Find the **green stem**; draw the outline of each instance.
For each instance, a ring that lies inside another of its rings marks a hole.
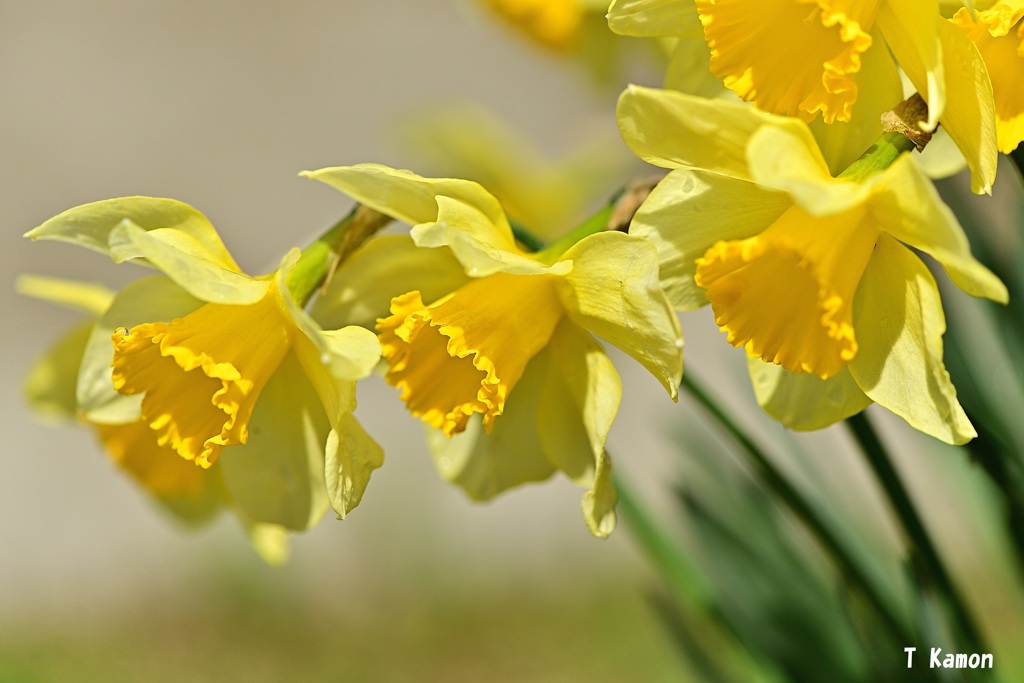
[[[856,182],[861,182],[866,178],[887,168],[897,159],[900,154],[916,149],[916,144],[904,135],[898,132],[885,132],[856,160],[837,177]]]
[[[897,603],[892,596],[883,596],[883,580],[868,567],[862,565],[855,559],[854,554],[827,520],[819,515],[808,500],[778,469],[767,455],[748,437],[744,431],[690,375],[683,375],[681,384],[741,447],[755,467],[764,482],[806,527],[831,557],[847,580],[862,593],[878,614],[896,642],[913,643],[911,635],[902,620],[892,613],[890,606]]]
[[[918,558],[935,586],[945,598],[962,635],[975,652],[985,651],[978,631],[962,597],[952,581],[931,539],[882,442],[866,417],[862,413],[847,419],[847,423],[884,490],[911,545],[912,559]]]
[[[341,261],[371,235],[391,221],[389,217],[357,204],[349,213],[302,251],[300,258],[288,275],[287,284],[290,292],[299,305],[304,307],[317,289],[323,284]]]

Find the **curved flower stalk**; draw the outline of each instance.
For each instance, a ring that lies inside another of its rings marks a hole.
[[[827,125],[814,128],[824,148],[842,145],[844,140],[855,139],[860,150],[877,136],[878,116],[897,105],[904,97],[894,57],[929,106],[928,117],[921,127],[932,132],[940,121],[965,158],[972,173],[972,191],[990,194],[996,171],[997,153],[992,86],[980,53],[964,35],[941,16],[936,0],[891,1],[883,0],[854,4],[827,0],[617,0],[609,15],[611,29],[632,35],[691,35],[695,10],[703,29],[711,72],[737,94],[767,112],[797,117],[809,122],[820,116],[825,123],[845,122],[850,125],[829,131]],[[692,94],[709,94],[685,87],[676,87],[679,78],[668,79],[667,86]],[[690,69],[703,70],[694,57]],[[957,92],[957,97],[947,98],[946,92]]]
[[[711,302],[717,322],[734,346],[743,347],[751,358],[751,373],[758,399],[766,411],[793,429],[818,429],[856,413],[874,401],[905,419],[913,427],[950,443],[964,443],[976,434],[959,404],[942,359],[943,312],[935,282],[925,265],[908,247],[927,253],[941,263],[954,283],[969,294],[1006,302],[1008,292],[1000,280],[972,257],[962,229],[921,171],[903,154],[884,170],[862,174],[860,164],[834,179],[805,122],[764,113],[752,108],[633,86],[621,96],[617,113],[623,137],[637,155],[653,164],[673,170],[651,194],[636,215],[629,231],[658,245],[665,288],[677,309],[692,310]]]
[[[205,524],[232,504],[219,469],[205,470],[183,459],[169,447],[158,445],[155,433],[141,420],[120,424],[92,423],[79,412],[76,397],[76,385],[86,347],[98,319],[104,315],[114,301],[116,293],[100,285],[33,276],[20,276],[16,282],[19,293],[67,307],[86,314],[89,319],[76,325],[45,351],[29,370],[24,385],[24,393],[29,406],[40,416],[64,422],[77,422],[92,429],[102,444],[111,462],[140,486],[171,515],[187,524]],[[255,550],[270,564],[280,564],[288,557],[288,531],[277,524],[254,522],[235,507],[235,513],[245,529]]]
[[[136,281],[118,293],[96,323],[86,343],[76,385],[77,410],[86,421],[98,425],[109,451],[139,457],[142,450],[168,449],[203,469],[217,461],[228,496],[246,519],[302,531],[318,521],[330,503],[341,517],[358,504],[371,472],[383,462],[380,449],[354,420],[355,382],[370,373],[380,356],[379,344],[373,334],[356,327],[324,332],[303,310],[294,297],[304,300],[329,267],[318,242],[301,255],[297,249],[286,255],[277,271],[259,278],[243,274],[206,218],[190,206],[170,199],[127,197],[77,206],[49,220],[25,236],[66,241],[108,254],[116,262],[131,260],[160,270],[164,275]]]
[[[1009,154],[1024,140],[1024,90],[1021,86],[1021,78],[1024,74],[1024,3],[1020,0],[1002,0],[994,3],[974,3],[989,5],[988,9],[979,10],[974,17],[967,8],[960,8],[952,19],[953,23],[963,31],[977,47],[987,67],[993,85],[999,151]]]
[[[591,533],[602,538],[613,530],[615,497],[604,443],[621,399],[619,376],[593,334],[613,343],[643,364],[675,399],[682,368],[682,339],[677,320],[659,285],[656,252],[650,243],[615,232],[599,232],[561,242],[538,254],[528,254],[516,246],[506,217],[497,200],[475,182],[450,179],[432,179],[374,164],[324,169],[306,174],[354,197],[358,202],[413,226],[411,236],[418,249],[440,266],[445,259],[456,272],[441,270],[424,279],[434,291],[407,291],[390,301],[390,314],[376,321],[391,383],[398,387],[409,410],[433,428],[429,442],[442,475],[461,486],[473,499],[487,499],[510,487],[547,478],[559,470],[586,488],[582,510]],[[463,285],[445,292],[435,281],[462,278]]]

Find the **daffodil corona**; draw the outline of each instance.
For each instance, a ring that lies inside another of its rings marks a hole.
[[[675,398],[682,367],[682,340],[677,320],[659,284],[656,252],[651,244],[618,232],[596,232],[531,255],[517,246],[499,201],[474,182],[450,179],[431,179],[376,164],[322,169],[309,175],[353,196],[359,202],[413,226],[412,237],[422,252],[449,251],[457,260],[452,263],[467,279],[457,288],[427,301],[418,289],[394,296],[389,315],[377,323],[390,383],[396,386],[410,411],[438,431],[429,440],[441,473],[462,486],[472,498],[485,499],[522,482],[544,479],[559,470],[587,489],[582,508],[591,533],[606,537],[613,529],[615,496],[604,446],[622,394],[618,375],[592,333],[616,345],[641,362]]]
[[[169,323],[159,322],[118,329],[114,331],[113,386],[124,395],[144,394],[141,406],[142,417],[159,436],[158,443],[172,447],[182,457],[209,468],[224,446],[243,444],[248,440],[248,423],[261,391],[290,348],[297,329],[290,323],[282,297],[286,295],[273,286],[262,299],[250,306],[209,303],[188,314]]]
[[[993,274],[971,257],[965,236],[953,216],[910,157],[885,150],[885,164],[875,170],[869,157],[835,178],[805,123],[799,120],[767,114],[747,106],[699,99],[680,93],[631,87],[619,99],[619,126],[626,141],[642,159],[673,170],[651,194],[635,216],[630,233],[652,240],[660,252],[663,284],[678,309],[695,309],[709,302],[729,343],[744,348],[753,359],[750,372],[763,407],[792,428],[815,429],[857,413],[873,400],[903,417],[914,427],[954,444],[975,436],[943,365],[941,337],[945,324],[936,286],[927,268],[907,246],[929,253],[945,267],[952,280],[968,293],[1006,302],[1007,290]]]

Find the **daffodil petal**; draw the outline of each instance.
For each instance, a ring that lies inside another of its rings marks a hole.
[[[827,379],[822,379],[812,373],[793,373],[778,365],[748,357],[748,370],[758,403],[766,413],[786,427],[798,431],[807,431],[821,429],[860,412],[872,402],[858,386],[847,368]]]
[[[596,538],[607,538],[614,530],[617,521],[615,510],[617,495],[611,476],[612,470],[612,462],[608,454],[603,454],[598,463],[592,488],[585,493],[581,502],[581,508],[585,519],[591,532]]]
[[[487,235],[478,235],[481,241],[501,250],[515,251],[514,239],[504,213],[497,199],[477,183],[465,180],[424,178],[409,171],[395,169],[379,164],[360,164],[352,166],[325,168],[320,170],[303,172],[303,176],[326,183],[348,195],[360,203],[412,226],[435,222],[438,218],[437,196],[454,198],[475,208],[487,218]]]
[[[81,282],[67,279],[32,275],[19,275],[15,282],[16,290],[19,294],[54,303],[98,317],[108,309],[116,293],[102,284]]]
[[[828,165],[832,175],[837,176],[870,147],[882,133],[881,115],[899,104],[903,99],[903,89],[898,69],[888,50],[881,48],[885,45],[877,28],[872,33],[873,44],[881,49],[869,49],[861,55],[861,67],[856,80],[871,87],[859,87],[856,102],[848,122],[836,121],[828,125],[821,116],[808,124]]]
[[[703,36],[703,30],[694,4],[687,0],[614,0],[608,10],[607,18],[610,30],[616,34],[634,37],[686,36]]]
[[[296,356],[316,390],[331,427],[326,441],[324,468],[328,501],[341,520],[359,504],[373,470],[381,466],[384,452],[351,415],[356,406],[356,381],[370,374],[380,359],[381,353],[380,342],[374,333],[362,327],[350,326],[337,330],[325,331],[288,296],[286,303],[303,334],[297,336],[294,345]],[[287,278],[287,267],[281,267],[278,277]]]
[[[326,483],[329,500],[339,519],[344,519],[361,501],[372,472],[383,464],[384,456],[383,450],[362,427],[353,415],[345,414],[337,426],[329,434],[326,446]]]
[[[95,425],[97,433],[109,458],[178,519],[191,524],[206,522],[222,508],[225,500],[225,491],[220,469],[206,470],[180,457],[171,447],[158,445],[156,433],[142,419],[127,424]]]
[[[774,126],[791,133],[799,143],[813,154],[817,153],[817,163],[823,170],[827,167],[806,124],[796,119],[767,114],[745,104],[706,99],[675,91],[654,89],[631,85],[619,97],[617,112],[619,127],[624,140],[637,156],[654,165],[666,168],[694,167],[744,180],[750,180],[747,162],[747,146],[750,138],[761,126]]]
[[[996,276],[971,255],[967,238],[952,212],[942,201],[931,182],[909,157],[898,159],[887,171],[868,204],[871,217],[879,226],[893,237],[930,255],[942,264],[955,284],[969,294],[1005,303],[1008,298],[1006,287]]]
[[[298,532],[307,529],[322,517],[328,506],[324,470],[324,447],[330,427],[316,394],[301,366],[292,354],[286,354],[275,372],[264,387],[249,422],[248,439],[245,444],[224,449],[218,459],[225,483],[233,501],[251,520],[279,525]]]
[[[204,249],[204,245],[190,234],[180,230],[160,228],[147,231],[129,219],[125,219],[111,230],[109,235],[110,255],[117,262],[141,258],[165,274],[196,297],[209,302],[229,304],[249,304],[257,302],[266,294],[269,283],[265,280],[258,280],[209,259]]]
[[[487,500],[512,487],[549,478],[557,469],[545,455],[538,433],[538,407],[545,385],[550,363],[548,350],[544,349],[536,355],[529,363],[511,395],[501,416],[496,420],[490,433],[485,432],[480,415],[474,415],[468,420],[465,430],[449,438],[439,429],[427,428],[427,440],[438,471],[443,478],[459,486],[473,501]]]
[[[250,544],[259,557],[270,566],[277,567],[282,566],[287,563],[290,555],[290,542],[288,530],[280,525],[255,522],[244,519],[237,511],[236,514],[242,523]]]
[[[650,242],[618,232],[603,232],[585,238],[569,249],[562,258],[573,260],[573,271],[557,281],[559,294],[572,320],[588,331],[608,341],[632,356],[653,374],[675,400],[682,371],[683,338],[678,320],[670,303],[660,286],[657,250]]]
[[[945,330],[945,322],[938,290],[929,271],[916,255],[889,237],[882,235],[861,281],[854,307],[854,322],[861,348],[848,367],[856,382],[868,397],[905,420],[914,428],[950,444],[962,444],[975,437],[976,433],[956,398],[956,391],[944,366],[942,336]]]
[[[637,211],[630,226],[629,234],[651,241],[657,249],[662,287],[676,310],[693,310],[708,304],[704,291],[694,281],[697,260],[717,241],[743,239],[757,234],[769,226],[792,205],[792,199],[784,193],[765,190],[750,182],[699,170],[679,169],[669,173],[655,188]]]
[[[787,191],[800,207],[811,215],[820,216],[840,213],[863,203],[871,191],[871,183],[855,183],[832,179],[827,169],[817,164],[821,156],[816,157],[817,150],[808,149],[790,132],[772,127],[764,127],[752,134],[748,147],[748,158],[751,176],[759,186]]]
[[[942,121],[942,126],[960,149],[971,171],[971,190],[977,194],[990,194],[996,175],[998,157],[996,109],[989,72],[977,47],[966,34],[950,22],[942,20],[939,24],[948,90],[957,95],[948,99]]]
[[[22,392],[31,409],[41,416],[56,418],[62,420],[73,420],[77,417],[76,382],[85,347],[93,328],[93,322],[89,321],[75,326],[47,348],[43,355],[33,362],[22,386]]]
[[[621,381],[605,351],[595,339],[569,321],[562,321],[549,342],[549,361],[559,371],[547,373],[546,387],[539,397],[538,410],[538,429],[542,446],[550,461],[577,484],[588,486],[592,484],[597,462],[603,453],[607,436],[618,409],[622,392]]]
[[[294,323],[302,333],[302,343],[295,348],[310,377],[318,376],[326,369],[334,379],[353,382],[369,375],[380,358],[380,346],[375,334],[364,328],[353,326],[327,332],[287,294],[281,297],[281,303]],[[298,250],[292,250],[282,261],[275,275],[276,285],[281,292],[287,292],[286,284],[290,271],[298,259]],[[314,380],[319,390],[332,382],[325,376],[322,381]]]
[[[187,237],[194,251],[203,255],[211,263],[236,273],[240,270],[221,241],[216,231],[205,216],[187,204],[171,199],[135,196],[89,203],[70,209],[48,220],[24,236],[33,239],[52,239],[73,243],[103,253],[110,254],[110,233],[126,219],[144,231],[159,230],[173,231]]]
[[[537,412],[537,424],[541,443],[548,458],[557,467],[579,485],[589,487],[582,502],[585,520],[592,534],[602,538],[607,537],[615,527],[615,492],[607,480],[611,464],[605,452],[605,443],[619,406],[622,392],[621,381],[610,360],[600,345],[588,334],[564,320],[554,333],[549,346],[549,360],[559,371],[548,373],[546,386],[540,397]]]
[[[498,244],[493,240],[493,229],[488,217],[474,205],[446,196],[437,196],[438,217],[436,222],[420,224],[414,227],[410,233],[417,246],[430,248],[447,246],[462,264],[467,274],[473,277],[481,277],[499,272],[518,274],[538,274],[542,273],[563,274],[571,268],[570,264],[562,262],[547,266],[519,251],[518,247]]]
[[[204,304],[169,279],[161,276],[153,276],[132,283],[119,292],[107,311],[97,320],[86,346],[77,380],[77,403],[85,418],[95,423],[126,423],[138,419],[141,396],[123,396],[114,389],[111,377],[111,363],[113,356],[111,333],[120,326],[130,328],[144,323],[167,322],[187,314]]]
[[[354,324],[373,330],[377,319],[388,315],[392,298],[411,291],[420,291],[425,301],[434,301],[464,285],[468,279],[462,266],[448,249],[426,249],[417,247],[408,235],[386,235],[372,239],[350,256],[329,282],[326,292],[315,299],[310,314],[325,330]]]
[[[885,39],[897,60],[929,106],[929,113],[926,130],[934,130],[945,110],[947,86],[939,26],[946,23],[939,13],[936,0],[900,0],[880,3],[877,20]],[[958,92],[948,87],[951,92]]]
[[[685,36],[678,38],[665,72],[664,88],[707,98],[716,98],[726,96],[733,98],[737,97],[725,87],[724,82],[710,72],[710,54],[702,34],[691,36]]]

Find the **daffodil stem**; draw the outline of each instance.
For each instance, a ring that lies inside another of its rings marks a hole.
[[[856,560],[854,554],[828,520],[820,516],[809,501],[781,472],[767,455],[747,436],[745,432],[689,373],[682,377],[681,386],[688,391],[734,440],[748,457],[763,481],[807,528],[832,559],[849,583],[860,591],[872,606],[896,642],[912,642],[911,636],[903,621],[891,611],[891,606],[897,603],[892,596],[883,596],[883,580]]]
[[[872,175],[886,169],[893,164],[900,154],[916,149],[916,144],[900,132],[891,131],[883,133],[864,153],[839,175],[839,177],[854,182],[859,182]]]
[[[911,562],[921,562],[923,569],[934,583],[935,588],[943,595],[961,633],[973,651],[984,651],[981,637],[963,598],[952,581],[932,541],[879,436],[867,418],[862,413],[846,419],[847,424],[861,448],[884,491],[906,535],[911,547]]]
[[[384,226],[391,222],[391,218],[361,205],[356,205],[350,212],[305,249],[288,276],[287,285],[294,299],[302,306],[306,305],[315,291],[327,281],[341,262],[368,238]]]

